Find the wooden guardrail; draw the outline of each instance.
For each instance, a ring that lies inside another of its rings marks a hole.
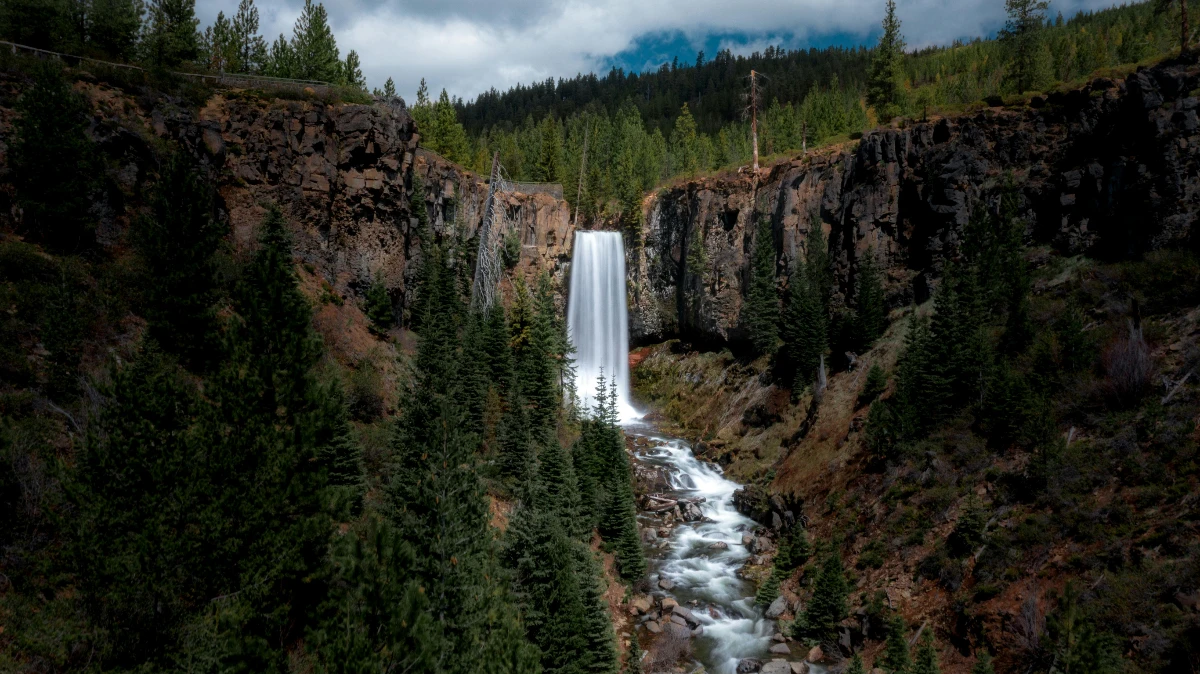
[[[168,71],[173,75],[211,83],[219,86],[234,87],[248,87],[261,86],[305,88],[328,90],[335,85],[328,82],[311,80],[296,79],[237,73],[194,73],[182,71]],[[7,46],[15,56],[20,52],[32,53],[40,57],[47,57],[59,59],[69,63],[73,61],[95,63],[111,67],[142,72],[148,72],[146,68],[134,65],[57,52],[0,40],[0,45]]]

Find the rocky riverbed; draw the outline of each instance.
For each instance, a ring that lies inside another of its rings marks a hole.
[[[824,672],[821,666],[807,660],[822,658],[779,632],[779,620],[790,618],[799,607],[782,597],[764,611],[753,603],[757,582],[767,574],[774,545],[770,530],[738,511],[734,499],[741,486],[725,478],[719,466],[697,459],[687,441],[663,435],[650,426],[627,426],[627,445],[635,464],[641,533],[650,567],[647,592],[635,595],[629,603],[637,637],[644,647],[643,672],[710,672],[720,674]]]

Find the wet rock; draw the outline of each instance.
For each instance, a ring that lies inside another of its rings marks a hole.
[[[781,655],[790,655],[791,651],[786,643],[778,643],[770,647],[769,651],[774,654]]]
[[[676,605],[672,610],[673,617],[677,617],[682,619],[690,626],[694,627],[700,624],[700,623],[696,616],[690,611],[682,606]]]
[[[671,531],[670,527],[659,527],[656,531],[659,538],[665,539],[670,537]]]
[[[646,528],[641,531],[641,538],[644,543],[654,543],[658,537],[656,529],[650,528]]]
[[[724,541],[718,541],[709,545],[708,548],[712,550],[727,550],[729,547],[728,543]]]
[[[670,636],[686,639],[690,639],[692,636],[692,631],[684,625],[680,625],[673,622],[669,622],[664,625],[663,628],[664,633]]]
[[[659,578],[658,585],[661,589],[669,591],[675,587],[674,582],[668,578]]]
[[[814,663],[820,662],[824,657],[824,653],[820,646],[814,646],[808,653],[806,659],[808,661]]]
[[[773,601],[765,612],[765,616],[769,619],[777,619],[785,613],[787,609],[787,601],[783,596],[779,596]]]
[[[755,537],[749,534],[742,535],[741,544],[746,547],[753,553],[753,546],[755,539]]]
[[[763,666],[762,661],[754,658],[746,658],[739,661],[736,670],[737,674],[753,674],[761,671]]]
[[[761,670],[760,670],[762,674],[791,674],[791,668],[789,663],[783,659],[774,659],[769,662],[764,664]]]
[[[639,595],[630,600],[630,610],[634,615],[650,613],[652,605],[652,601],[650,597],[645,595]]]
[[[802,662],[790,662],[791,674],[809,674],[809,668],[807,662],[800,661]]]
[[[670,597],[665,597],[661,600],[660,604],[663,611],[669,611],[673,610],[677,605],[678,607],[678,602],[674,598]]]
[[[703,626],[697,626],[692,630],[691,635],[693,637],[698,637],[704,635],[704,630]]]

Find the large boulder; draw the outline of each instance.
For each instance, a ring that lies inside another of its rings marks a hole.
[[[763,664],[761,660],[753,658],[746,658],[739,661],[736,668],[736,674],[752,674],[762,671]]]
[[[761,670],[761,674],[791,674],[791,666],[785,659],[774,659],[764,664]]]
[[[788,609],[786,597],[779,596],[772,602],[765,612],[765,616],[770,619],[777,619],[783,615]]]

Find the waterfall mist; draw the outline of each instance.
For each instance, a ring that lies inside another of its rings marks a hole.
[[[576,386],[584,414],[594,407],[597,382],[601,372],[609,380],[615,377],[617,386],[617,410],[622,422],[642,417],[631,403],[628,358],[628,330],[625,259],[621,234],[617,232],[576,232],[570,276],[568,307],[568,330],[570,339],[576,350],[575,359],[577,370]]]

